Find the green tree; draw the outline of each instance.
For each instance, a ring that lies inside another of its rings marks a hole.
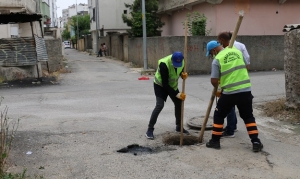
[[[67,26],[66,24],[62,33],[62,36],[63,40],[69,40],[71,38],[69,28],[68,24]]]
[[[201,14],[198,12],[187,13],[187,19],[186,17],[187,23],[188,33],[193,36],[202,36],[209,35],[212,29],[206,30],[207,18],[204,14]],[[184,24],[186,22],[183,22],[183,26]]]
[[[73,16],[71,20],[72,20],[71,23],[73,27],[75,32],[75,36],[71,39],[74,40],[76,41],[74,42],[76,42],[78,35],[78,33],[79,31],[79,37],[80,39],[82,35],[86,35],[90,33],[89,31],[90,29],[90,15],[78,15],[78,32],[77,33],[77,16]]]
[[[123,22],[127,24],[127,25],[132,28],[126,32],[128,32],[130,36],[138,37],[142,37],[143,35],[142,15],[142,11],[141,0],[136,0],[131,4],[126,4],[125,2],[125,7],[130,9],[130,15],[128,16],[124,14],[122,16]],[[146,16],[146,23],[147,35],[148,37],[155,36],[160,36],[161,34],[161,30],[159,30],[164,24],[161,20],[159,16],[157,15],[158,7],[158,0],[146,0],[145,4]]]

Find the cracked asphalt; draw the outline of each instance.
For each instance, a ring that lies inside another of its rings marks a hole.
[[[8,116],[12,119],[21,119],[20,124],[9,159],[9,172],[21,172],[27,167],[27,174],[31,176],[42,176],[48,179],[94,179],[167,178],[174,179],[223,178],[250,179],[255,178],[271,179],[300,178],[299,170],[300,166],[300,147],[299,126],[295,126],[266,117],[261,114],[259,106],[264,102],[285,96],[284,72],[280,71],[250,73],[254,98],[254,111],[264,148],[262,152],[254,154],[251,150],[252,146],[242,120],[238,119],[238,131],[235,138],[226,138],[221,140],[221,150],[208,149],[204,145],[182,146],[184,147],[163,145],[162,138],[166,133],[173,133],[175,127],[174,110],[172,102],[168,99],[155,127],[155,140],[147,140],[144,135],[147,128],[149,118],[155,104],[155,99],[153,89],[153,77],[148,81],[139,81],[140,74],[134,69],[119,61],[103,57],[99,58],[67,49],[65,53],[68,60],[68,67],[73,73],[62,74],[60,83],[56,85],[39,86],[31,87],[1,88],[0,93],[4,98],[1,108],[5,105],[9,107]],[[187,96],[185,104],[184,120],[204,115],[208,104],[212,88],[209,75],[196,75],[189,77],[186,81],[186,90]],[[132,144],[138,144],[142,146],[160,150],[159,152],[133,155],[132,153],[119,153],[115,151]],[[211,131],[206,131],[204,137],[205,141],[209,140]],[[190,130],[192,135],[199,136],[198,131]],[[32,154],[26,154],[29,150]]]

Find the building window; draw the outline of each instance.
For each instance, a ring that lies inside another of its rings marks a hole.
[[[123,14],[127,14],[127,10],[125,10],[124,9]]]

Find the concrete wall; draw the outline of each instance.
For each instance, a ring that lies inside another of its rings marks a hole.
[[[10,25],[0,25],[0,38],[10,38],[11,36],[11,30]]]
[[[91,34],[93,41],[92,40],[93,53],[97,54],[99,50],[99,48],[97,46],[97,32],[96,31],[92,31]]]
[[[79,41],[78,39],[78,49],[76,50],[81,51],[85,51],[85,40],[84,39],[80,39]]]
[[[32,66],[28,66],[18,67],[4,67],[0,66],[0,83],[5,82],[3,81],[7,81],[22,80],[28,78],[36,78],[38,77],[36,65]],[[41,73],[40,74],[41,76]]]
[[[112,56],[118,58],[118,59],[123,61],[124,60],[123,47],[123,36],[115,35],[109,37],[112,39],[110,41],[111,45],[110,52],[110,56]]]
[[[300,52],[299,48],[300,44],[300,29],[299,29],[291,31],[285,34],[284,43],[284,66],[285,70],[286,88],[286,103],[288,107],[300,109],[300,69]]]
[[[46,46],[48,55],[48,61],[50,72],[54,72],[59,70],[61,69],[63,64],[62,63],[63,58],[62,51],[62,44],[60,39],[45,39]],[[47,70],[47,67],[45,62],[41,62],[43,63],[42,66],[43,70]]]
[[[251,70],[270,70],[274,68],[281,70],[283,69],[284,48],[283,44],[284,40],[283,36],[240,36],[237,40],[245,44],[250,55],[251,65]],[[205,74],[210,73],[211,69],[211,64],[212,60],[205,56],[206,54],[206,43],[212,40],[216,39],[216,37],[209,37],[205,36],[203,37],[188,37],[188,55],[187,57],[188,61],[187,72],[194,74]],[[157,69],[157,63],[159,59],[173,53],[175,51],[184,51],[184,37],[177,36],[179,37],[157,37],[147,38],[147,48],[148,64],[149,68]],[[143,66],[143,53],[142,38],[130,38],[128,41],[128,61],[132,62],[137,65],[141,67]],[[121,59],[119,54],[115,54],[119,56],[117,56],[113,53],[112,57],[113,56]],[[121,42],[115,47],[118,49]],[[114,44],[112,47],[115,48]],[[112,49],[113,52],[116,50]],[[116,42],[113,43],[117,44]]]
[[[128,42],[129,38],[128,35],[124,35],[126,36],[123,36],[123,53],[124,57],[123,58],[124,62],[129,62],[128,57],[128,50],[129,52],[128,47],[129,49]]]
[[[21,23],[17,25],[19,26],[18,31],[20,37],[32,37],[32,33],[30,23]],[[11,24],[5,25],[0,25],[0,38],[11,38]],[[33,22],[33,28],[34,34],[38,34],[36,35],[41,36],[41,32],[39,22]]]
[[[279,4],[278,0],[223,0],[221,4],[213,5],[209,3],[201,3],[194,6],[189,10],[182,6],[182,9],[176,10],[168,14],[162,14],[162,21],[167,24],[162,29],[162,36],[179,36],[184,35],[184,31],[182,23],[185,20],[187,13],[195,11],[200,13],[204,13],[207,18],[207,29],[212,29],[210,36],[216,36],[221,31],[233,31],[238,17],[238,11],[243,10],[246,12],[238,35],[285,35],[282,31],[284,24],[290,24],[299,23],[299,13],[300,5],[299,0],[287,0],[284,4]],[[187,1],[178,1],[179,4]]]
[[[20,23],[19,26],[19,33],[20,37],[32,37],[32,32],[30,23]],[[41,36],[41,31],[40,27],[39,22],[33,22],[33,28],[34,34],[35,34],[39,36]]]
[[[36,12],[36,2],[33,0],[4,0],[0,1],[0,7],[4,9],[9,9],[9,10],[11,9],[18,8],[20,12],[23,9],[21,8],[26,8],[29,12],[34,13]]]
[[[92,36],[90,35],[86,35],[88,36],[85,36],[84,40],[85,38],[85,49],[93,49],[93,43],[92,45],[93,41]]]

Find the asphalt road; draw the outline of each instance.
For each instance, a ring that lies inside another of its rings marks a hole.
[[[251,80],[253,85],[252,92],[254,96],[254,114],[257,120],[260,136],[264,146],[263,152],[254,153],[250,150],[252,146],[241,118],[238,122],[238,131],[235,138],[221,140],[221,150],[208,149],[204,145],[182,146],[167,146],[162,143],[162,136],[169,132],[173,132],[175,127],[174,110],[172,102],[168,99],[155,127],[155,140],[147,140],[144,135],[146,131],[149,118],[155,104],[155,99],[153,91],[153,76],[147,81],[138,81],[139,74],[136,69],[129,68],[122,62],[106,58],[97,58],[68,48],[65,53],[69,63],[68,68],[73,72],[61,75],[61,82],[56,85],[33,85],[29,87],[22,87],[0,88],[0,95],[4,97],[1,108],[7,105],[9,109],[8,114],[11,119],[21,119],[9,160],[10,167],[8,171],[13,172],[21,172],[27,167],[27,174],[31,176],[40,175],[48,179],[79,179],[88,178],[103,179],[118,178],[122,179],[139,178],[168,178],[172,179],[205,178],[260,178],[267,179],[300,178],[299,170],[300,166],[300,151],[299,126],[283,123],[261,115],[259,105],[264,102],[285,96],[284,72],[280,71],[250,73]],[[189,76],[186,82],[185,120],[205,114],[212,88],[209,75]],[[137,144],[154,149],[153,153],[138,153],[134,155],[130,153],[120,153],[116,151],[131,144]],[[204,141],[210,140],[211,131],[205,131]],[[198,136],[198,131],[189,130],[193,135]]]

